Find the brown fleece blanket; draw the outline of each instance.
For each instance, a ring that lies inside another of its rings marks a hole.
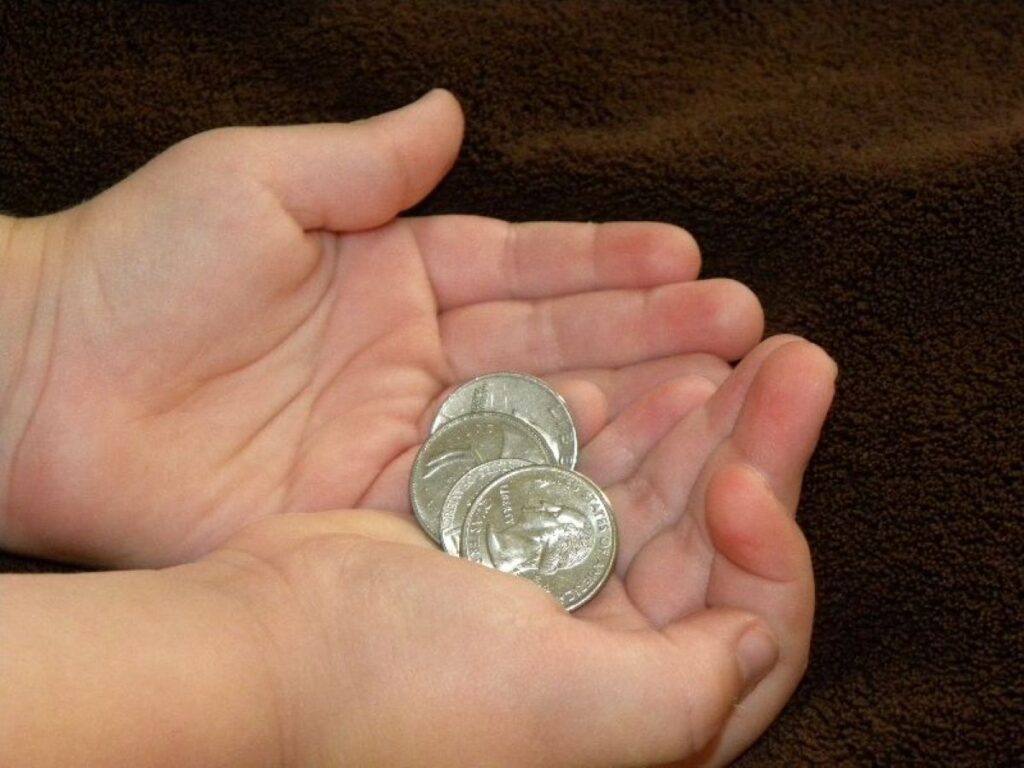
[[[722,3],[522,2],[305,3],[254,2],[214,8],[200,3],[77,4],[40,1],[0,6],[0,209],[23,215],[52,211],[92,196],[180,138],[212,126],[353,119],[395,107],[440,84],[461,97],[469,123],[461,163],[419,212],[472,212],[514,219],[659,219],[689,227],[703,245],[707,274],[732,276],[750,285],[764,301],[770,330],[802,333],[832,351],[843,368],[834,411],[808,475],[800,515],[814,553],[820,595],[812,661],[805,681],[776,725],[739,761],[742,766],[845,765],[1020,765],[1024,759],[1024,717],[1021,511],[1024,492],[1024,8],[1016,3]],[[2,570],[49,569],[45,563],[4,556]]]

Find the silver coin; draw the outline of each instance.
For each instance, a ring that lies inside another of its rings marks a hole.
[[[461,554],[465,558],[499,570],[528,578],[554,595],[567,610],[574,610],[592,598],[610,576],[617,550],[617,530],[614,515],[607,497],[594,483],[579,473],[552,466],[530,466],[509,472],[482,490],[467,515],[462,532]]]
[[[433,423],[432,432],[450,420],[465,414],[485,411],[506,413],[526,421],[545,437],[555,456],[558,465],[571,469],[575,467],[578,453],[577,437],[573,421],[564,399],[544,382],[532,376],[510,373],[496,373],[472,379],[453,392],[442,405]]]
[[[445,500],[458,479],[475,466],[501,458],[519,458],[531,463],[553,463],[554,457],[542,435],[527,423],[507,414],[482,412],[467,415],[450,421],[429,437],[422,446],[415,459],[410,478],[410,496],[414,513],[421,526],[434,540],[440,542],[440,515]]]
[[[442,545],[449,554],[458,556],[460,552],[461,533],[464,522],[470,508],[480,491],[497,479],[513,470],[530,465],[527,461],[520,459],[498,459],[473,467],[455,483],[444,502],[440,517],[440,537]]]

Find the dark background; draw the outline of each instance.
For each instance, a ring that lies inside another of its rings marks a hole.
[[[1022,506],[1024,502],[1024,297],[1024,7],[1017,3],[786,3],[438,2],[392,3],[80,4],[41,1],[0,6],[0,209],[20,215],[50,212],[94,195],[185,135],[220,125],[350,120],[401,105],[437,84],[456,92],[467,113],[467,141],[458,166],[419,212],[471,212],[513,219],[660,219],[686,226],[702,242],[707,274],[732,276],[752,286],[765,305],[770,330],[802,333],[832,352],[842,369],[834,410],[807,478],[800,515],[813,549],[820,596],[812,662],[805,681],[778,722],[739,762],[744,766],[841,765],[1019,765],[1024,757]],[[0,570],[52,568],[47,564],[0,555]]]

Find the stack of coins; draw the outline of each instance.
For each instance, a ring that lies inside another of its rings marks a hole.
[[[411,506],[420,525],[447,553],[529,579],[553,594],[568,611],[576,609],[592,598],[606,581],[613,566],[617,548],[617,529],[610,503],[599,487],[574,469],[579,453],[575,426],[563,398],[537,378],[513,373],[498,373],[471,380],[451,394],[442,405],[413,466],[410,484]]]

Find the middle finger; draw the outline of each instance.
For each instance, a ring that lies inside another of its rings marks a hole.
[[[441,338],[456,379],[465,379],[494,370],[519,370],[543,376],[576,368],[620,367],[656,358],[695,352],[707,353],[731,360],[741,357],[759,340],[763,329],[763,314],[759,301],[747,287],[726,278],[693,282],[677,283],[650,289],[603,291],[536,301],[499,301],[462,307],[443,313],[439,318]]]

